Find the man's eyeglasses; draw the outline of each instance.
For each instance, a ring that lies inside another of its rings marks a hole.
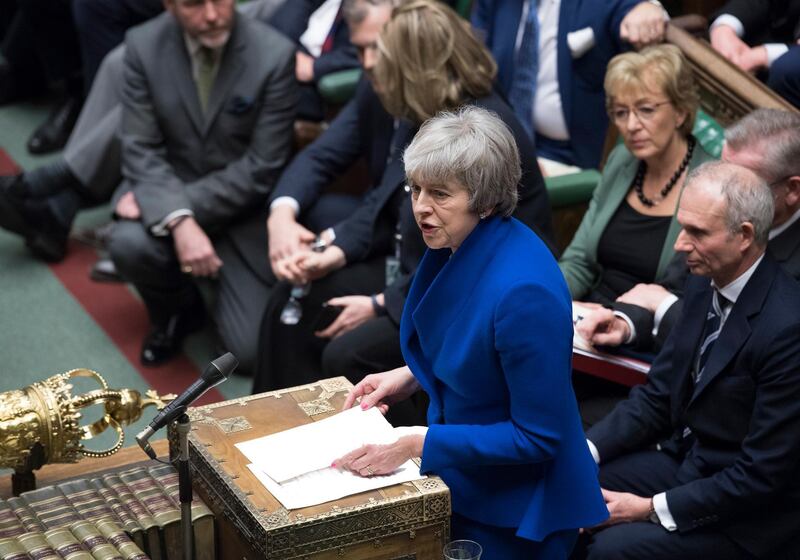
[[[638,105],[631,108],[625,107],[615,107],[611,109],[609,114],[616,124],[623,124],[627,122],[632,111],[637,118],[642,123],[650,121],[655,115],[660,106],[670,104],[669,100],[658,103],[651,103]]]

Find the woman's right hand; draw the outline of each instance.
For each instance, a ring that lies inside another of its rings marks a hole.
[[[346,398],[343,408],[345,410],[351,408],[360,397],[360,407],[365,410],[375,406],[385,415],[388,410],[389,406],[409,397],[420,387],[407,365],[393,370],[380,373],[367,375],[364,379],[351,389]]]

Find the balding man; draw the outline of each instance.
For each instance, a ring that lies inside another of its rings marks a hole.
[[[795,474],[800,460],[800,330],[800,287],[765,250],[773,214],[773,196],[767,184],[749,169],[718,161],[701,167],[691,174],[679,205],[678,220],[682,227],[674,248],[684,253],[691,273],[687,283],[682,314],[650,372],[649,379],[586,434],[600,469],[600,480],[611,516],[607,527],[594,534],[588,549],[590,559],[766,558],[800,532],[800,481]]]

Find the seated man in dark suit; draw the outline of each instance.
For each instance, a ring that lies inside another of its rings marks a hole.
[[[600,466],[600,480],[611,516],[608,522],[592,534],[587,553],[590,559],[769,558],[800,532],[800,482],[796,473],[800,458],[800,330],[800,284],[786,274],[765,250],[773,212],[772,194],[766,182],[746,168],[716,161],[698,168],[687,181],[677,216],[682,227],[675,249],[685,253],[692,276],[687,280],[684,311],[666,344],[654,363],[646,382],[587,432],[588,444]]]
[[[729,0],[719,11],[710,27],[710,37],[712,46],[729,60],[747,72],[754,72],[765,78],[769,86],[796,106],[800,107],[800,47],[796,44],[800,37],[800,0]]]
[[[775,202],[775,213],[770,231],[768,248],[772,255],[790,276],[800,280],[800,114],[770,109],[759,109],[746,116],[725,131],[726,143],[722,152],[722,160],[749,168],[771,186]],[[688,272],[684,255],[679,253],[670,264],[664,281],[660,284],[640,284],[621,296],[613,306],[614,310],[598,309],[588,314],[575,326],[580,334],[597,345],[614,346],[625,344],[644,352],[657,352],[663,345],[682,309],[680,297]]]
[[[235,12],[235,0],[165,0],[166,12],[127,34],[122,89],[121,152],[123,180],[112,201],[119,220],[110,234],[109,252],[122,276],[136,287],[148,310],[152,327],[142,346],[141,361],[152,366],[173,356],[183,336],[200,325],[204,308],[194,279],[219,278],[215,317],[227,347],[244,358],[254,352],[256,324],[249,324],[254,295],[264,290],[265,259],[249,262],[245,255],[264,251],[259,237],[251,234],[263,228],[265,200],[290,154],[297,84],[294,75],[294,45],[275,30]]]

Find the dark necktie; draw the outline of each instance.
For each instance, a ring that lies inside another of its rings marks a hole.
[[[196,85],[201,108],[204,114],[207,108],[208,102],[215,77],[214,64],[214,54],[212,50],[206,47],[201,47],[198,53],[197,76]]]
[[[509,102],[521,123],[532,139],[534,138],[533,113],[533,102],[535,98],[539,62],[538,55],[539,29],[537,0],[530,0],[522,37],[516,58],[511,89],[509,93]]]
[[[723,308],[730,302],[716,290],[714,290],[711,305],[708,310],[703,333],[702,342],[698,352],[697,360],[694,370],[694,379],[695,383],[699,382],[703,374],[707,362],[715,343],[719,336],[722,329]]]

